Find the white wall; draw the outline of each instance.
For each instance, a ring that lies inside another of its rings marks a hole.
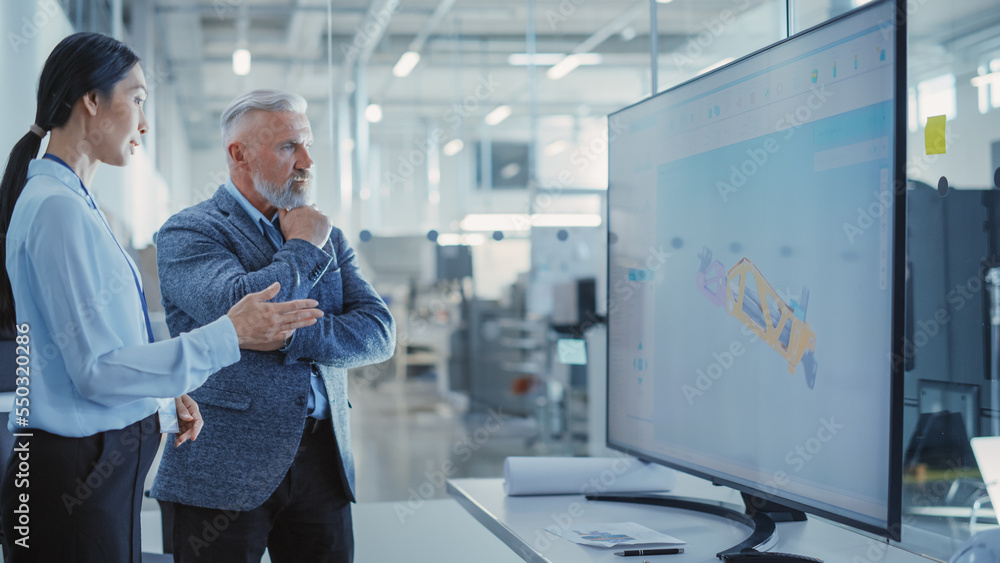
[[[0,90],[0,133],[0,161],[5,163],[12,146],[28,131],[36,113],[36,94],[39,75],[48,55],[60,40],[73,31],[69,21],[56,0],[20,0],[0,2],[0,30],[4,41],[0,48],[0,75],[9,81]],[[14,77],[19,79],[12,84]]]
[[[157,156],[158,168],[163,177],[170,194],[169,213],[173,214],[186,207],[192,187],[190,183],[191,165],[191,152],[186,136],[182,110],[177,103],[175,89],[168,84],[161,84],[150,94],[157,97],[158,127],[161,129],[157,146]]]

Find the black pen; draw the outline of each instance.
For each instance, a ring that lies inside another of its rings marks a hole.
[[[684,548],[661,548],[659,549],[649,549],[627,550],[619,552],[613,553],[618,556],[634,556],[679,554],[684,552]]]

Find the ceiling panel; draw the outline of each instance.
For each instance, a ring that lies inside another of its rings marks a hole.
[[[387,0],[335,0],[332,18],[328,21],[325,0],[165,0],[155,4],[166,62],[185,103],[196,104],[200,111],[216,118],[231,99],[252,87],[279,87],[297,91],[311,100],[319,113],[328,97],[331,84],[347,84],[352,77],[342,75],[345,55],[358,39],[383,32],[380,22],[388,22],[367,66],[368,96],[382,105],[387,124],[409,119],[434,119],[475,92],[479,79],[491,75],[502,82],[477,111],[502,103],[527,108],[529,82],[526,68],[510,66],[506,61],[512,53],[524,53],[527,3],[514,0],[456,0],[433,30],[427,23],[442,0],[407,0],[392,14],[383,13],[376,23],[364,24],[367,11]],[[545,115],[574,114],[582,104],[600,113],[632,103],[649,89],[649,21],[646,0],[536,0],[534,13],[538,53],[570,53],[599,31],[614,31],[592,50],[604,56],[600,66],[578,68],[560,81],[549,80],[538,67],[539,108]],[[660,88],[692,77],[697,71],[725,57],[737,57],[764,46],[783,35],[784,2],[780,0],[675,0],[658,6]],[[969,55],[967,65],[976,65],[992,39],[1000,43],[1000,4],[996,0],[926,1],[919,4],[910,21],[911,43],[924,54],[922,73]],[[408,78],[395,78],[390,71],[420,32],[428,33],[420,62]],[[239,21],[247,21],[246,42],[254,56],[251,76],[238,78],[231,71],[231,56],[240,41]],[[849,0],[795,0],[816,17],[824,17]],[[215,133],[215,119],[189,123],[193,142]],[[712,45],[689,57],[693,39],[712,32]],[[331,54],[335,65],[332,74],[326,63]]]

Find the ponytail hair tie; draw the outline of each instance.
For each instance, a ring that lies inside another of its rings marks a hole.
[[[35,134],[41,139],[45,137],[47,133],[46,131],[36,124],[32,124],[29,128],[31,132]]]

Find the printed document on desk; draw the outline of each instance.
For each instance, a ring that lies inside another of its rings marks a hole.
[[[656,545],[671,546],[677,546],[686,544],[686,542],[672,536],[658,532],[633,522],[609,523],[586,524],[567,529],[559,526],[550,526],[544,529],[548,532],[581,545],[596,547],[610,547],[639,545],[648,546]]]

